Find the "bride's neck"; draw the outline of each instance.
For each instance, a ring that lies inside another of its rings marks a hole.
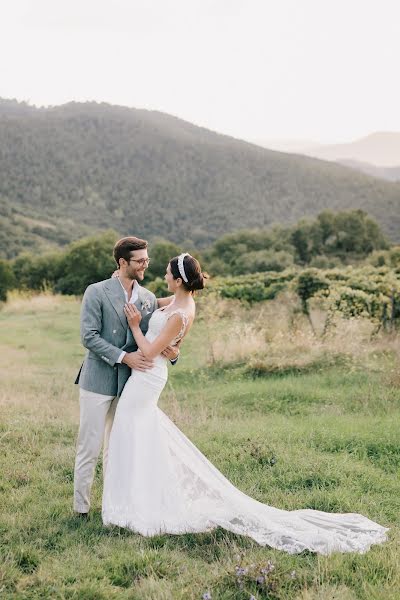
[[[188,300],[192,297],[191,293],[181,288],[178,288],[175,293],[175,302],[183,303],[188,302]]]

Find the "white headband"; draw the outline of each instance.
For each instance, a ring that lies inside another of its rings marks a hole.
[[[190,254],[186,253],[182,253],[178,258],[178,268],[181,276],[183,280],[187,283],[188,283],[188,279],[185,272],[184,267],[184,260],[185,256],[190,256]]]

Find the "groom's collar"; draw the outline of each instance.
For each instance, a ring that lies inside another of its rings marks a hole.
[[[131,296],[133,295],[135,299],[135,303],[139,297],[139,293],[140,287],[137,281],[138,280],[133,280],[133,283],[131,292]],[[125,300],[128,301],[128,293],[126,289],[123,285],[119,277],[115,278],[118,280],[122,289],[124,293]]]
[[[111,278],[105,281],[104,288],[105,291],[117,312],[122,322],[126,321],[123,309],[126,300],[123,287],[120,281],[116,278]],[[146,299],[146,289],[139,285],[135,279],[135,284],[137,287],[138,293],[138,297],[135,303],[138,306],[139,310],[141,306]]]

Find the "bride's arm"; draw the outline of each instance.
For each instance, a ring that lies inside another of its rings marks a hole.
[[[174,295],[172,295],[172,296],[160,298],[157,298],[158,308],[162,308],[168,305],[173,301],[174,297]]]
[[[181,315],[177,314],[172,315],[168,320],[160,335],[151,342],[147,340],[140,329],[139,325],[141,318],[141,313],[133,304],[125,304],[124,311],[128,321],[128,323],[139,349],[147,359],[152,359],[160,354],[177,336],[180,332],[182,327],[182,319]]]

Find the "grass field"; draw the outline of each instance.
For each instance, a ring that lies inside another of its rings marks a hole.
[[[301,320],[288,326],[282,301],[245,311],[232,302],[200,309],[200,316],[183,348],[179,366],[170,369],[170,379],[160,406],[205,454],[236,486],[261,501],[284,509],[311,508],[341,512],[359,512],[390,528],[389,541],[363,554],[336,554],[326,558],[306,552],[296,557],[258,546],[249,539],[218,530],[207,534],[144,538],[118,528],[105,529],[101,521],[101,468],[99,464],[93,492],[93,508],[89,521],[79,520],[72,511],[74,449],[78,419],[78,392],[73,382],[83,354],[79,339],[79,302],[74,299],[45,295],[34,297],[14,296],[0,311],[1,384],[0,389],[1,428],[0,535],[1,542],[0,597],[7,599],[67,599],[98,600],[111,598],[161,600],[200,599],[208,592],[213,600],[243,599],[348,600],[400,599],[400,480],[400,407],[399,339],[395,335],[370,341],[365,323],[343,322],[329,341],[315,340]],[[274,566],[262,585],[255,580],[270,560]],[[245,569],[238,578],[236,566]]]

